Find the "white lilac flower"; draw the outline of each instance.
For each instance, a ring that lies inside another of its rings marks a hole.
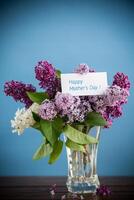
[[[39,107],[40,106],[36,103],[33,103],[28,109],[22,108],[23,109],[18,109],[15,114],[14,120],[11,120],[11,126],[13,129],[12,133],[17,132],[19,136],[20,135],[24,132],[25,127],[26,128],[28,128],[34,125],[35,121],[33,118],[32,112],[38,113]]]
[[[35,103],[33,103],[29,108],[28,110],[30,110],[35,113],[38,114],[40,106],[39,104]]]

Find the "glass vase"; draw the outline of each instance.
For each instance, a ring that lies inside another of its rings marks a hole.
[[[86,151],[88,153],[84,153],[79,151],[71,150],[70,148],[66,147],[67,156],[68,166],[68,176],[66,184],[69,192],[76,193],[95,193],[100,184],[97,173],[97,160],[98,144],[88,144],[90,145],[85,145]],[[89,132],[90,133],[85,132],[85,134],[93,134],[94,137],[99,140],[100,134],[100,127],[95,127],[94,130],[90,129],[94,132],[93,133]],[[80,130],[83,132],[85,131]]]

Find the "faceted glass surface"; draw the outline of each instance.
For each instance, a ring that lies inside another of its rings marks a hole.
[[[97,158],[98,144],[91,144],[89,145],[85,145],[86,151],[88,153],[85,153],[78,151],[71,150],[70,148],[66,147],[68,164],[68,172],[67,187],[69,192],[76,193],[95,193],[100,184],[99,181],[97,173]],[[86,134],[90,134],[94,136],[95,138],[99,140],[100,132],[100,127],[95,127],[94,130],[90,131],[90,133],[84,133]]]

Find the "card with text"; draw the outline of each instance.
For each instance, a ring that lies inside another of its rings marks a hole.
[[[65,74],[61,74],[61,81],[62,93],[69,93],[73,95],[74,96],[78,96],[95,95],[103,95],[106,90],[108,86],[107,79],[107,73],[105,72],[92,72],[94,73],[83,74],[73,73]]]

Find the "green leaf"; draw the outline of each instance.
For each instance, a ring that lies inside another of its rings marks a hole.
[[[57,136],[58,137],[59,137],[63,130],[63,124],[64,126],[63,121],[63,119],[62,118],[58,116],[58,117],[55,118],[52,122],[52,127],[53,131]]]
[[[41,129],[43,133],[47,139],[51,144],[51,145],[55,145],[54,144],[57,139],[57,136],[53,130],[52,125],[52,121],[42,120],[42,118],[40,122],[41,128]]]
[[[40,122],[37,122],[31,127],[34,128],[41,132],[41,133],[46,140],[46,137],[44,133],[41,128]]]
[[[33,118],[36,122],[39,122],[41,118],[40,117],[39,115],[34,112],[32,112]]]
[[[74,142],[78,143],[79,144],[89,144],[98,143],[98,140],[93,137],[83,133],[74,128],[69,125],[67,125],[64,129],[64,133],[68,138]]]
[[[41,119],[40,123],[41,129],[41,130],[49,142],[50,142],[53,146],[55,142],[58,138],[62,132],[63,130],[63,122],[62,118],[58,117],[57,116],[54,120],[53,118],[53,121],[50,121]]]
[[[33,157],[34,160],[37,160],[49,155],[50,153],[51,155],[52,150],[53,150],[50,144],[49,143],[45,144],[43,144],[45,143],[41,144],[35,153]]]
[[[60,70],[56,70],[56,74],[57,78],[61,78],[61,71]]]
[[[27,92],[28,97],[29,97],[32,102],[37,102],[35,103],[41,104],[44,100],[49,98],[48,94],[45,92]]]
[[[107,125],[107,121],[103,118],[101,114],[96,112],[90,112],[90,114],[89,112],[85,121],[86,124],[90,126],[106,126]]]
[[[41,130],[40,125],[40,124],[41,123],[37,122],[33,125],[32,126],[32,127],[38,130]]]
[[[59,157],[62,151],[63,146],[63,142],[61,140],[57,140],[54,145],[53,147],[53,151],[50,155],[50,158],[48,162],[49,164],[53,164]]]
[[[77,151],[81,151],[86,153],[86,151],[83,145],[78,144],[74,142],[69,139],[67,139],[66,143],[65,143],[67,147],[73,150]]]

